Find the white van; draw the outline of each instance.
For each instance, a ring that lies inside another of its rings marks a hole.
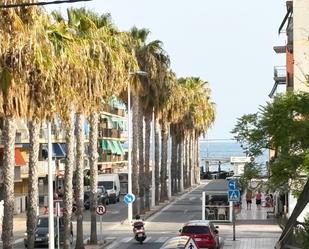
[[[107,192],[109,200],[110,203],[114,203],[119,202],[120,194],[120,186],[119,175],[117,174],[101,174],[99,175],[98,176],[98,186],[104,186]]]

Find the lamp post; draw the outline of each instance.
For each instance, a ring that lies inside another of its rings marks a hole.
[[[51,127],[51,123],[52,122],[48,121],[48,169],[48,218],[49,222],[48,222],[49,242],[49,249],[53,249],[55,248],[54,243],[54,222],[53,193],[53,177],[52,158],[52,150]]]
[[[130,81],[128,81],[128,92],[127,90],[128,96],[128,121],[127,119],[128,126],[127,124],[128,130],[128,194],[132,194],[132,172],[131,153],[131,121],[132,123],[131,114],[131,100],[130,95],[131,97]],[[128,206],[128,221],[130,222],[132,221],[133,213],[133,203],[129,203]],[[129,72],[129,75],[133,75],[147,76],[148,74],[147,72],[141,71],[136,71],[132,72]]]

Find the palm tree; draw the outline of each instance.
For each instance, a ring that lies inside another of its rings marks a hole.
[[[83,249],[84,247],[83,236],[83,218],[84,196],[84,132],[83,128],[84,124],[84,119],[82,114],[81,113],[77,113],[76,118],[76,187],[75,197],[76,203],[76,208],[77,226],[77,230],[76,249]]]
[[[150,178],[149,174],[150,148],[150,123],[152,119],[152,113],[156,104],[158,95],[159,95],[158,90],[162,84],[169,65],[169,58],[166,53],[162,48],[162,42],[158,40],[155,40],[148,43],[146,41],[150,31],[143,29],[140,30],[134,27],[131,31],[131,33],[137,44],[135,48],[138,63],[141,70],[147,72],[147,76],[140,79],[142,85],[139,89],[140,102],[139,107],[139,148],[139,172],[140,180],[139,184],[140,202],[140,206],[141,212],[143,212],[150,209]],[[143,130],[144,119],[145,121],[145,134],[143,134]]]

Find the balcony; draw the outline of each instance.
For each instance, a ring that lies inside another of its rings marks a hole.
[[[98,162],[118,162],[123,161],[123,156],[119,155],[111,154],[112,153],[108,153],[104,152],[106,153],[102,153],[99,155]]]
[[[103,128],[98,131],[98,137],[101,138],[121,138],[122,132],[123,131],[119,130],[112,128],[114,129]]]
[[[272,98],[277,89],[278,85],[287,84],[287,77],[286,66],[275,66],[274,69],[274,76],[273,78],[275,82],[271,91],[269,95],[270,98]]]
[[[275,82],[277,82],[279,84],[286,84],[287,79],[286,66],[275,66],[274,69],[274,78],[273,78]]]

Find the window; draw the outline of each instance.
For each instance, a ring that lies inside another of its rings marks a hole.
[[[184,228],[183,226],[182,233],[189,234],[208,234],[209,232],[209,228],[206,226],[185,226]]]

